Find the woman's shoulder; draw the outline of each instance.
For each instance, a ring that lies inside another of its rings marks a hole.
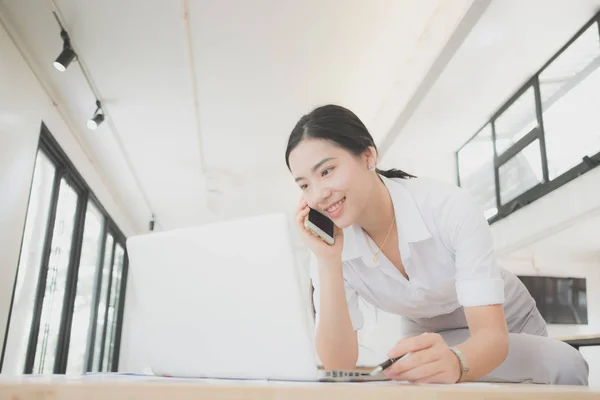
[[[420,177],[406,180],[400,180],[404,188],[409,191],[424,220],[432,225],[447,224],[459,224],[467,215],[472,214],[483,215],[483,211],[477,201],[467,190],[462,188],[457,185],[440,179],[428,177]]]

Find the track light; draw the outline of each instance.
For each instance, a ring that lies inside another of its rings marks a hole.
[[[99,125],[104,121],[105,117],[103,113],[103,112],[100,101],[96,101],[97,108],[93,116],[87,123],[87,127],[91,130],[96,130]]]
[[[72,48],[70,43],[70,39],[67,32],[63,29],[61,32],[61,36],[63,40],[63,49],[59,56],[53,64],[55,68],[59,71],[64,72],[68,67],[71,62],[76,58],[76,54]]]

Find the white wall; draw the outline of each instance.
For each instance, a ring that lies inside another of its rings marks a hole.
[[[117,206],[111,194],[112,189],[106,186],[103,181],[51,99],[47,95],[26,63],[4,28],[0,24],[0,345],[4,342],[8,316],[17,267],[36,152],[41,123],[45,122],[51,132],[125,235],[130,235],[134,232],[129,221]]]
[[[457,184],[456,159],[455,151],[422,153],[416,155],[408,156],[405,149],[392,148],[386,153],[379,164],[379,167],[383,169],[394,168],[400,169],[418,177],[422,176],[440,179],[450,183]]]

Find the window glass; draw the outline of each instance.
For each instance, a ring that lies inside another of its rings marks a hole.
[[[87,369],[85,364],[87,345],[89,338],[92,314],[94,302],[94,291],[97,278],[102,247],[101,246],[104,221],[104,217],[100,210],[90,201],[87,206],[83,239],[77,282],[75,301],[74,305],[67,365],[67,373],[83,373]]]
[[[554,179],[575,166],[581,163],[584,156],[593,156],[600,151],[600,121],[597,114],[600,109],[600,39],[598,31],[598,24],[594,23],[546,68],[539,74],[540,90],[543,108],[543,116],[549,174],[549,179]]]
[[[36,293],[42,261],[42,256],[48,224],[56,169],[54,165],[43,152],[39,151],[37,156],[31,189],[17,277],[4,361],[2,372],[7,373],[20,374],[24,372],[26,356],[35,306]]]
[[[533,87],[530,87],[514,101],[495,121],[496,147],[499,156],[507,149],[530,132],[534,128],[538,126],[536,114],[535,95]]]
[[[479,202],[483,208],[488,219],[497,214],[495,187],[494,166],[493,167],[494,155],[491,127],[489,123],[458,152],[458,164],[461,187],[470,192]]]
[[[102,269],[102,277],[100,285],[100,296],[96,321],[96,328],[93,355],[93,371],[97,372],[101,371],[101,367],[102,347],[105,323],[109,286],[112,262],[113,248],[114,239],[112,235],[108,233],[104,251],[104,261]]]
[[[543,182],[543,175],[539,140],[536,139],[504,164],[499,167],[499,172],[500,194],[501,204],[505,204],[542,182]]]
[[[34,363],[33,372],[41,374],[53,374],[59,334],[60,325],[67,281],[67,274],[70,260],[74,226],[77,207],[78,195],[64,178],[61,180],[49,262],[44,293],[42,310]]]

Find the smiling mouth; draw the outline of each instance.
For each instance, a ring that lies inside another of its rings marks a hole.
[[[345,201],[346,198],[344,197],[339,201],[330,206],[331,207],[326,208],[326,210],[328,213],[332,213],[336,211]]]

